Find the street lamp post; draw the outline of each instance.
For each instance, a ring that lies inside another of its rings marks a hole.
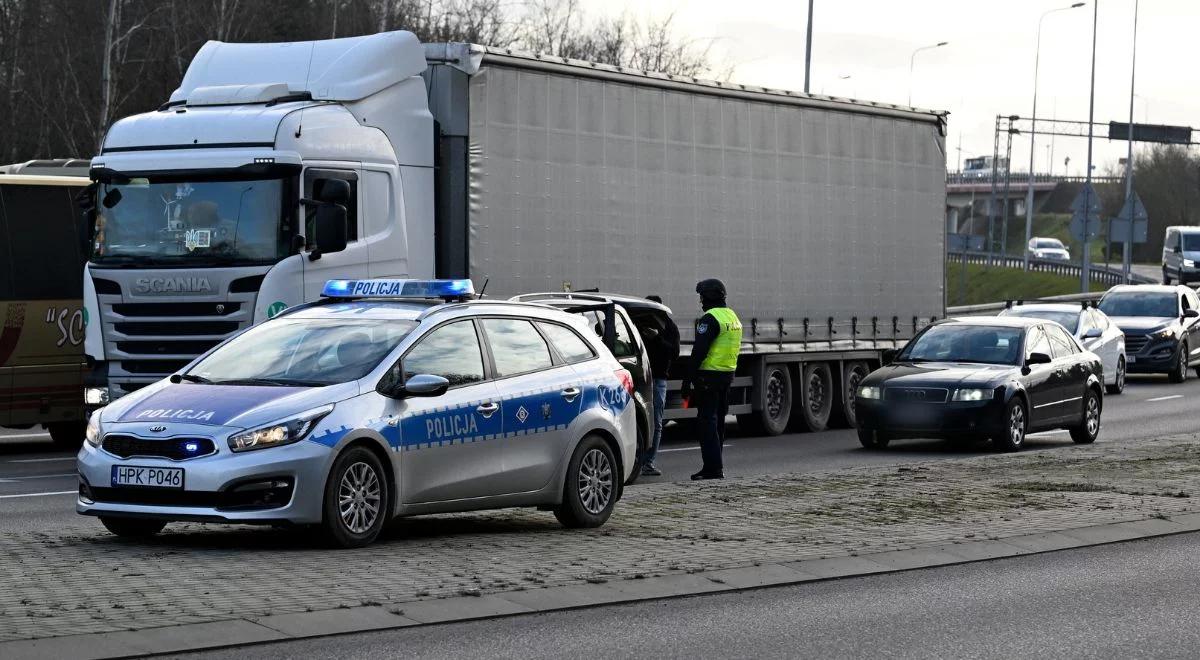
[[[1126,203],[1130,211],[1128,219],[1128,232],[1123,247],[1123,274],[1125,283],[1130,283],[1131,276],[1132,245],[1134,234],[1134,221],[1136,213],[1132,203],[1134,166],[1132,153],[1134,113],[1136,61],[1137,27],[1139,0],[1135,0],[1132,52],[1130,110],[1127,160],[1126,165]],[[1108,244],[1111,247],[1111,238],[1107,238]]]
[[[1095,80],[1095,66],[1099,0],[1094,0],[1093,35],[1091,58],[1088,128],[1088,138],[1086,178],[1083,210],[1084,218],[1083,254],[1081,260],[1081,293],[1088,293],[1090,288],[1090,242],[1089,238],[1090,222],[1090,208],[1092,201],[1089,196],[1092,187],[1094,120]]]
[[[910,58],[909,90],[908,99],[908,106],[912,107],[912,86],[913,72],[916,54],[922,51],[929,50],[948,45],[948,42],[943,41],[935,44],[921,47],[914,50]]]
[[[1035,53],[1035,65],[1033,81],[1033,102],[1030,131],[1030,161],[1025,210],[1025,241],[1026,249],[1024,250],[1023,267],[1025,271],[1029,271],[1029,254],[1028,245],[1032,237],[1032,229],[1034,194],[1034,168],[1037,104],[1037,96],[1038,74],[1040,59],[1040,45],[1043,20],[1050,14],[1083,6],[1085,2],[1077,2],[1067,7],[1061,7],[1044,12],[1039,19],[1038,24]]]

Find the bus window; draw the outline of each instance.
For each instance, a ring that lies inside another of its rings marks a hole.
[[[14,298],[25,300],[77,299],[82,297],[82,262],[79,250],[79,234],[76,221],[80,213],[73,200],[72,190],[57,186],[31,185],[5,185],[0,188],[5,213],[12,273],[20,275],[13,278]]]

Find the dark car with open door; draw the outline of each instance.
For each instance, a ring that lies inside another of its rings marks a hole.
[[[1061,428],[1068,429],[1075,443],[1089,444],[1098,438],[1104,390],[1102,365],[1099,357],[1083,348],[1059,323],[1036,318],[1008,316],[942,320],[924,329],[900,351],[892,363],[868,375],[861,383],[856,394],[859,439],[864,448],[879,449],[898,438],[990,438],[997,451],[1020,450],[1028,433]]]

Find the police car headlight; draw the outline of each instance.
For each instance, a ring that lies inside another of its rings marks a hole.
[[[87,443],[95,447],[101,446],[102,431],[99,419],[99,410],[91,415],[86,427],[85,436]]]
[[[330,405],[315,409],[292,418],[231,436],[227,442],[233,452],[239,452],[281,446],[297,442],[305,437],[313,428],[320,419],[332,412],[333,406]]]
[[[953,401],[970,402],[975,402],[988,400],[993,398],[993,390],[988,389],[966,388],[961,388],[956,390],[953,396]]]
[[[877,386],[864,386],[859,388],[858,393],[858,397],[865,399],[881,399],[881,389]]]

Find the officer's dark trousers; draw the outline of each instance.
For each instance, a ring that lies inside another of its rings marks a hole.
[[[694,388],[694,396],[698,419],[698,428],[703,464],[702,472],[706,474],[723,474],[722,446],[725,438],[725,419],[728,413],[728,395],[733,376],[732,372],[698,371],[695,379]]]

